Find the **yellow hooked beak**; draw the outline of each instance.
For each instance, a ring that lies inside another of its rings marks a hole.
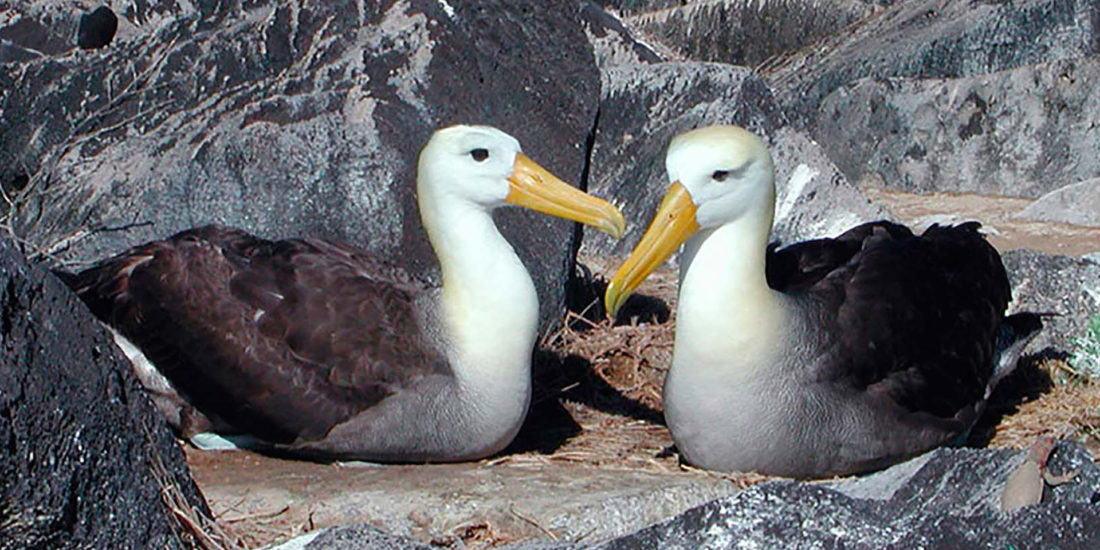
[[[587,194],[567,184],[536,163],[521,152],[516,157],[513,173],[509,179],[510,189],[505,201],[543,213],[572,220],[592,226],[617,238],[621,237],[625,230],[625,220],[618,208],[603,200]]]
[[[696,207],[686,189],[681,183],[675,181],[665,195],[649,227],[626,261],[621,265],[612,278],[606,290],[604,299],[606,311],[610,317],[614,318],[622,305],[643,280],[661,264],[688,239],[700,229],[696,217]]]

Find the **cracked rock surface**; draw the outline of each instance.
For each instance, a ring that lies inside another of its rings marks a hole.
[[[171,490],[183,500],[180,504],[210,514],[187,470],[182,453],[164,421],[156,414],[121,353],[83,305],[61,282],[39,267],[27,264],[11,239],[1,239],[0,250],[0,446],[0,548],[186,548],[191,545],[162,498],[162,491]]]
[[[1093,548],[1100,543],[1100,474],[1089,453],[1076,443],[1060,441],[1050,459],[1049,470],[1055,474],[1077,470],[1074,482],[1047,489],[1042,502],[1010,513],[1000,512],[1000,500],[1006,477],[1023,462],[1028,452],[980,449],[939,449],[869,476],[832,482],[774,481],[756,485],[732,496],[717,499],[637,532],[590,546],[546,540],[532,541],[506,546],[512,550],[595,548],[606,550],[645,548],[693,549],[756,548]],[[365,525],[328,529],[280,547],[331,550],[350,548],[348,541],[365,541],[369,548],[430,547],[412,540],[391,537]]]
[[[591,231],[584,233],[585,252],[615,259],[635,244],[667,186],[662,157],[672,135],[705,124],[738,123],[766,136],[777,166],[776,239],[786,242],[835,234],[858,222],[892,216],[912,225],[980,219],[1000,248],[1013,285],[1014,309],[1055,313],[1030,349],[1070,354],[1089,320],[1100,314],[1100,230],[1096,226],[1099,9],[1095,0],[746,2],[742,0],[386,0],[367,2],[121,0],[107,3],[119,21],[108,45],[88,51],[79,47],[80,17],[99,5],[63,0],[0,3],[0,191],[15,204],[8,221],[35,262],[48,258],[74,266],[193,225],[215,222],[238,226],[267,237],[306,235],[350,242],[432,276],[435,264],[415,210],[412,181],[417,151],[434,127],[460,122],[491,123],[517,136],[530,156],[564,179],[624,205],[629,234],[620,242]],[[1078,483],[1050,491],[1051,501],[1007,516],[994,509],[999,482],[1024,456],[1007,450],[941,450],[871,476],[830,483],[772,482],[735,494],[731,483],[678,471],[630,473],[558,463],[527,471],[474,464],[393,468],[309,478],[321,464],[283,464],[280,470],[231,469],[228,458],[211,459],[225,477],[209,492],[234,503],[264,492],[295,501],[298,525],[372,524],[315,531],[287,548],[423,548],[439,533],[454,533],[451,512],[461,512],[462,525],[494,524],[533,539],[513,548],[625,547],[1015,547],[1098,548],[1096,471],[1080,448],[1062,443],[1053,469],[1082,468]],[[7,243],[0,250],[4,369],[0,369],[0,438],[11,450],[0,461],[0,547],[172,547],[179,534],[161,502],[148,457],[157,455],[192,507],[203,507],[167,434],[138,427],[159,425],[94,322],[41,271],[22,262]],[[568,222],[510,209],[497,218],[536,280],[545,331],[558,322],[580,232]],[[1010,249],[1031,244],[1065,255]],[[540,540],[543,527],[569,541]]]
[[[134,3],[120,11],[120,30],[111,47],[85,52],[75,47],[35,50],[29,36],[0,44],[0,52],[22,62],[0,65],[0,185],[20,206],[14,230],[46,253],[66,262],[82,263],[197,225],[216,223],[239,227],[267,238],[306,235],[351,243],[415,270],[435,273],[436,263],[421,226],[414,198],[416,155],[434,128],[457,123],[493,124],[517,137],[529,156],[566,181],[579,185],[585,161],[585,145],[599,101],[599,74],[575,4],[566,0],[490,1],[448,4],[429,0],[396,0],[364,3],[346,0],[330,2]],[[570,272],[575,228],[572,222],[509,208],[498,215],[499,225],[531,272],[541,299],[543,328],[556,323],[564,311],[564,282]],[[63,8],[46,1],[8,9],[6,17],[45,26],[66,14]]]

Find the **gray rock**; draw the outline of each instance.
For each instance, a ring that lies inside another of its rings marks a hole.
[[[190,476],[179,448],[133,376],[131,368],[87,310],[63,284],[41,268],[27,264],[10,239],[0,240],[0,366],[0,441],[4,442],[0,467],[0,549],[41,548],[190,548],[193,544],[164,501],[162,492],[171,487],[180,498],[180,508],[190,507],[209,517],[209,511]]]
[[[1033,198],[1100,174],[1100,134],[1094,130],[1100,123],[1100,99],[1095,92],[1100,85],[1100,57],[1058,61],[978,76],[949,79],[876,78],[859,80],[838,87],[822,101],[812,133],[851,181],[870,179],[888,188],[918,193],[951,192],[1003,195]],[[1096,215],[1096,205],[1091,210],[1082,206],[1083,216]]]
[[[390,535],[372,526],[364,524],[329,528],[312,532],[281,544],[265,547],[265,550],[423,550],[439,548],[455,548],[456,544],[426,544],[411,538]],[[568,550],[582,547],[574,544],[548,540],[532,540],[501,546],[493,546],[505,550]],[[458,543],[457,548],[466,548],[464,544]]]
[[[627,233],[618,241],[598,236],[591,232],[586,235],[585,247],[589,253],[625,255],[640,237],[668,185],[664,167],[664,154],[670,139],[679,133],[708,124],[736,123],[763,134],[771,134],[783,121],[766,85],[746,69],[719,64],[697,63],[661,63],[615,67],[602,72],[603,87],[588,184],[589,192],[604,197],[612,197],[620,206],[627,221]]]
[[[544,540],[535,540],[533,541],[525,541],[518,543],[506,545],[499,547],[502,550],[572,550],[586,547],[587,546],[562,541]]]
[[[850,228],[863,222],[892,218],[882,206],[873,203],[854,186],[848,180],[832,162],[823,148],[805,134],[788,125],[775,131],[771,138],[771,151],[776,169],[777,200],[773,233],[773,239],[787,244],[815,238],[836,236]]]
[[[624,14],[634,14],[640,12],[657,10],[681,6],[687,3],[695,3],[707,0],[597,0],[598,3]]]
[[[581,15],[585,31],[592,46],[597,64],[601,70],[620,65],[652,63],[661,61],[661,57],[648,46],[636,40],[631,32],[618,17],[608,12],[591,0],[583,0],[581,7]]]
[[[316,529],[307,533],[279,543],[270,544],[262,547],[262,550],[303,550],[318,537],[334,529],[347,530],[355,529],[357,526],[334,527]]]
[[[957,512],[969,515],[1000,511],[1004,480],[1028,457],[1028,450],[1020,451],[1001,449],[940,448],[890,468],[865,476],[824,484],[851,498],[886,501],[903,500],[928,513],[952,508]],[[1065,440],[1057,443],[1049,458],[1048,469],[1055,474],[1077,470],[1078,474],[1072,483],[1047,488],[1043,497],[1043,503],[1089,503],[1100,490],[1100,472],[1087,449],[1075,442]]]
[[[670,520],[599,546],[604,549],[633,548],[990,548],[1093,548],[1100,544],[1100,507],[1092,503],[1100,486],[1100,474],[1087,451],[1075,443],[1061,442],[1053,455],[1050,469],[1055,474],[1078,468],[1077,482],[1048,490],[1044,502],[1009,514],[998,511],[1001,491],[1008,472],[1021,463],[1026,453],[998,450],[940,449],[916,460],[916,464],[904,463],[870,477],[837,484],[811,484],[788,481],[770,482],[754,486],[737,495],[703,505]]]
[[[735,123],[769,138],[776,164],[778,193],[775,238],[787,242],[835,234],[858,222],[887,217],[885,211],[871,203],[840,174],[817,145],[801,133],[787,127],[766,85],[748,69],[709,63],[664,63],[651,65],[617,67],[603,72],[604,86],[588,188],[597,195],[612,197],[621,204],[628,223],[627,235],[618,242],[589,232],[584,245],[588,253],[623,256],[639,240],[668,185],[663,159],[669,140],[679,133],[705,125]]]
[[[369,525],[353,525],[323,529],[306,534],[281,544],[265,547],[265,550],[394,550],[402,549],[423,550],[434,548],[454,548],[456,545],[428,545],[411,538],[394,536]],[[547,540],[534,540],[494,547],[504,550],[567,550],[581,547],[573,544]],[[466,548],[461,543],[458,548]]]
[[[0,63],[35,60],[42,57],[72,54],[88,56],[89,54],[75,53],[80,35],[80,24],[85,14],[84,8],[90,11],[102,5],[113,7],[117,17],[117,28],[112,43],[132,41],[180,18],[214,18],[222,7],[213,2],[193,3],[188,1],[132,0],[125,2],[74,2],[67,0],[34,0],[30,1],[0,3]],[[98,58],[98,54],[90,54],[93,59]]]
[[[338,466],[233,454],[223,458],[209,455],[195,459],[192,469],[212,507],[228,520],[278,516],[282,525],[309,525],[320,528],[367,523],[394,535],[432,541],[453,538],[467,528],[475,532],[483,525],[490,534],[516,539],[543,538],[548,531],[560,539],[590,543],[612,539],[738,490],[736,485],[721,477],[678,472],[592,467],[550,460],[489,465],[478,463],[370,467]],[[244,519],[234,525],[264,525]]]
[[[967,547],[1090,548],[1100,543],[1100,506],[1094,503],[1100,493],[1100,473],[1087,450],[1075,442],[1061,441],[1052,453],[1048,467],[1053,475],[1078,470],[1074,482],[1046,489],[1042,503],[1010,513],[1000,512],[1001,496],[1007,476],[1024,462],[1028,452],[982,449],[939,449],[883,471],[863,477],[827,482],[774,481],[754,486],[735,495],[711,501],[653,526],[595,545],[546,540],[532,540],[505,547],[511,550],[667,548],[950,548]],[[272,550],[363,548],[429,547],[414,540],[389,536],[369,526],[330,528],[301,545],[281,546]]]
[[[897,3],[822,42],[760,68],[767,75],[778,99],[799,127],[835,124],[829,119],[819,119],[816,112],[822,100],[836,89],[862,78],[906,77],[915,78],[955,78],[973,76],[1062,59],[1082,58],[1100,52],[1095,3],[1090,0],[1028,0],[1020,2],[974,2],[967,0],[915,0]]]
[[[775,56],[794,52],[823,38],[836,35],[838,30],[866,17],[874,11],[874,5],[860,0],[822,0],[811,2],[795,0],[760,2],[756,0],[719,0],[703,2],[690,2],[665,9],[637,13],[624,18],[626,24],[643,36],[657,42],[674,53],[674,58],[698,61],[722,62],[736,65],[755,66]]]
[[[61,54],[77,47],[75,42],[81,11],[69,5],[64,5],[59,2],[23,2],[18,4],[6,3],[0,6],[0,63],[22,62],[36,59],[45,56]]]
[[[1100,227],[1100,178],[1094,178],[1065,186],[1048,193],[1041,197],[1018,214],[1020,218],[1040,221],[1059,222],[1094,227]]]
[[[585,144],[598,105],[599,75],[574,2],[568,0],[515,2],[499,0],[470,4],[412,0],[384,3],[339,2],[202,3],[190,9],[122,11],[124,18],[148,21],[127,38],[122,31],[111,48],[0,66],[0,181],[19,203],[16,232],[46,253],[68,262],[85,262],[191,226],[213,222],[240,227],[266,237],[306,235],[354,243],[373,253],[394,257],[416,271],[432,271],[436,265],[416,213],[413,182],[417,152],[434,127],[460,122],[493,124],[517,136],[530,156],[566,180],[580,181],[585,160]],[[573,223],[511,209],[497,218],[531,272],[542,299],[543,326],[560,319],[575,234]]]
[[[301,547],[288,547],[281,545],[271,550],[288,550],[300,548],[304,550],[423,550],[441,547],[425,544],[410,538],[393,536],[369,525],[352,526],[326,529]]]
[[[1100,315],[1100,264],[1095,259],[1050,255],[1027,250],[1014,250],[1001,255],[1012,286],[1013,303],[1009,306],[1012,311],[1047,312],[1055,315],[1043,319],[1044,328],[1028,348],[1037,351],[1049,348],[1057,352],[1072,354],[1076,348],[1075,340],[1084,337],[1089,321]],[[1086,373],[1094,377],[1100,377],[1099,371]]]

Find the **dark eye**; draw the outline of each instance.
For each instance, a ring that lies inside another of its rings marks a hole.
[[[478,162],[482,162],[488,158],[489,154],[488,150],[484,148],[477,148],[470,151],[470,154],[473,159]]]
[[[712,179],[715,181],[721,182],[726,180],[729,174],[729,171],[723,170],[718,170],[712,173]]]

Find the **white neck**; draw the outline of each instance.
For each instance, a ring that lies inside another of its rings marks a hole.
[[[537,295],[531,278],[512,247],[498,231],[488,211],[471,203],[455,200],[442,204],[436,194],[422,188],[420,195],[421,217],[439,261],[442,273],[441,316],[453,346],[452,366],[459,380],[478,385],[487,378],[502,383],[528,383],[531,353],[537,331],[538,309]]]
[[[681,262],[680,286],[673,369],[705,369],[715,375],[728,376],[737,371],[749,376],[760,365],[753,362],[737,362],[738,357],[761,357],[773,343],[784,316],[779,294],[768,288],[765,273],[765,257],[767,240],[770,233],[771,217],[765,213],[750,212],[717,228],[702,231],[686,243]]]

